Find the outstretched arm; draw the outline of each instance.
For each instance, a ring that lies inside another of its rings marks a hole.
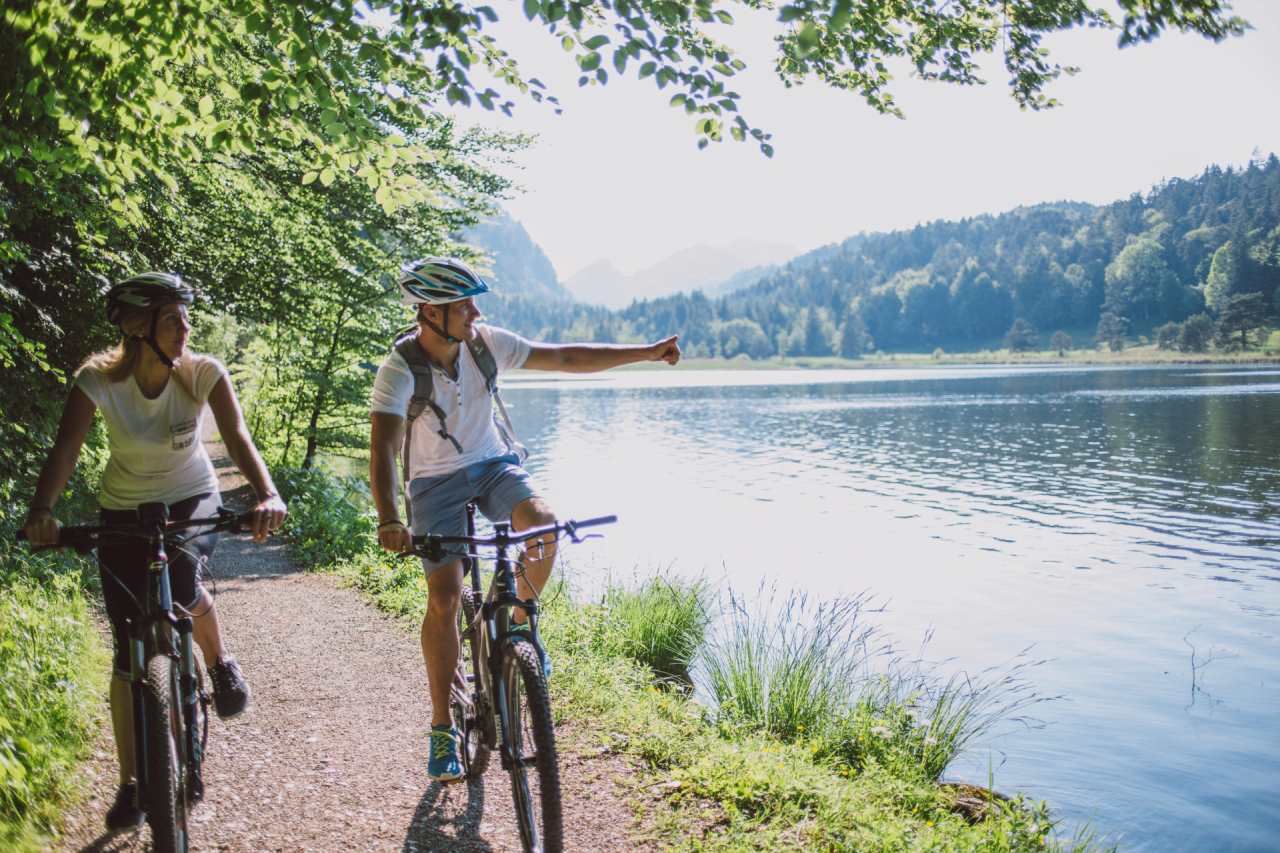
[[[627,345],[587,343],[581,344],[556,344],[534,343],[523,368],[528,369],[583,373],[600,371],[636,362],[662,361],[674,366],[682,354],[677,342],[678,336],[673,336],[651,344]]]
[[[220,435],[229,455],[254,490],[258,499],[251,525],[254,541],[264,541],[268,533],[280,526],[287,514],[287,510],[249,433],[229,378],[223,376],[209,394],[208,402],[216,421]]]

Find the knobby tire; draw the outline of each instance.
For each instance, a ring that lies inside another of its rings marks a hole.
[[[174,736],[174,723],[177,712],[176,672],[173,658],[166,654],[156,654],[147,660],[142,693],[145,707],[147,768],[147,801],[144,805],[151,832],[153,849],[159,853],[184,853],[187,849],[185,799],[180,782],[178,749]]]
[[[504,648],[501,669],[509,753],[512,759],[510,767],[513,795],[524,850],[557,853],[563,849],[563,828],[560,784],[550,701],[539,652],[530,641],[517,637]],[[533,767],[526,766],[531,758]],[[530,783],[536,780],[536,788]]]

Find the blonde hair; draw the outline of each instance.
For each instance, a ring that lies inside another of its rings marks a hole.
[[[90,355],[76,371],[77,375],[86,368],[91,368],[99,372],[109,381],[113,383],[124,381],[132,376],[142,358],[142,348],[146,342],[137,334],[150,327],[152,309],[125,308],[122,312],[120,324],[124,334],[120,342],[115,346]],[[185,349],[173,366],[171,374],[183,391],[190,397],[198,402],[194,389],[194,354]]]

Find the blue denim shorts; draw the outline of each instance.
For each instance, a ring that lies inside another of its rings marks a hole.
[[[509,521],[513,509],[522,502],[535,496],[528,473],[519,464],[514,453],[476,463],[446,475],[416,478],[410,482],[410,496],[412,511],[412,532],[416,535],[427,533],[449,536],[466,535],[465,505],[470,501],[475,501],[479,509],[491,522]],[[435,570],[452,562],[467,551],[463,546],[450,546],[446,549],[451,555],[440,561],[422,560],[425,573],[429,576]]]

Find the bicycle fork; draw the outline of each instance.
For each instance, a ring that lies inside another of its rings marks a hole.
[[[200,771],[207,741],[208,725],[208,706],[209,698],[203,687],[201,675],[195,661],[193,646],[193,621],[189,616],[177,619],[180,700],[182,711],[184,741],[183,748],[186,772],[186,790],[191,803],[199,802],[203,798],[204,788]]]

